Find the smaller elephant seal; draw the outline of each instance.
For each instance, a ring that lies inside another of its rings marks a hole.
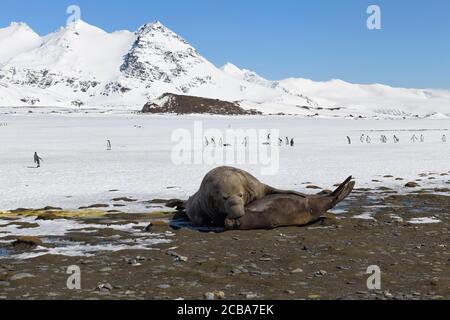
[[[231,167],[218,167],[207,174],[201,184],[199,191],[186,202],[186,212],[190,220],[195,226],[210,227],[224,227],[225,219],[236,219],[246,215],[245,206],[268,195],[275,194],[285,194],[296,195],[299,197],[306,197],[306,195],[295,191],[281,190],[272,187],[262,183],[256,178],[250,174],[242,170]]]
[[[302,226],[318,220],[329,210],[333,208],[350,194],[355,186],[355,182],[352,182],[352,177],[349,177],[346,181],[337,188],[333,193],[325,192],[306,197],[301,197],[296,195],[284,194],[269,195],[250,204],[245,209],[245,215],[237,219],[225,219],[225,228],[229,230],[275,229],[279,227],[298,226]]]

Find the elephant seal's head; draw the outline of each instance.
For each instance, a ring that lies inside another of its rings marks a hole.
[[[248,197],[245,188],[238,177],[227,177],[224,179],[217,180],[212,184],[210,185],[209,196],[209,201],[218,212],[220,212],[229,219],[237,219],[245,215],[245,210],[246,200]]]
[[[213,209],[215,217],[218,213],[222,218],[237,219],[245,215],[245,206],[256,198],[265,191],[265,185],[261,184],[256,178],[241,170],[229,167],[219,167],[208,174],[205,178],[200,189],[201,196],[207,198],[207,207]]]
[[[238,219],[246,215],[245,206],[252,202],[265,196],[269,187],[260,182],[254,177],[248,173],[239,169],[228,167],[219,167],[209,172],[203,180],[199,190],[187,203],[186,210],[189,217],[195,224],[200,225],[204,224],[206,220],[216,226],[223,226],[225,219]]]

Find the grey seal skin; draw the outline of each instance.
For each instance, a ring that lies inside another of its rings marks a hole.
[[[302,226],[318,220],[321,217],[329,210],[333,208],[350,194],[356,183],[351,181],[352,177],[350,177],[332,193],[328,192],[323,192],[315,195],[304,197],[288,194],[282,194],[270,195],[249,204],[245,209],[245,215],[237,219],[225,219],[225,229],[230,230],[275,229],[273,228],[292,226]]]
[[[286,194],[295,195],[299,197],[306,197],[306,195],[295,191],[277,189],[262,183],[256,178],[250,174],[242,170],[231,167],[218,167],[207,174],[201,184],[199,191],[186,202],[186,212],[192,223],[196,226],[223,227],[225,219],[236,219],[246,215],[245,206],[268,195],[275,194]]]

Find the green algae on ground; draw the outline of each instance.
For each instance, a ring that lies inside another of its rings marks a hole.
[[[106,215],[106,211],[88,209],[84,210],[54,210],[32,209],[16,209],[18,210],[6,211],[0,211],[0,218],[28,217],[44,218],[51,219],[74,218],[93,218],[102,217]]]
[[[163,211],[155,211],[148,213],[148,215],[151,218],[163,218],[172,216],[176,213],[175,212]]]
[[[155,211],[140,213],[125,213],[120,211],[110,212],[102,210],[89,209],[67,210],[57,208],[51,209],[46,208],[42,209],[32,209],[21,208],[9,211],[0,211],[0,218],[10,218],[33,217],[43,220],[63,219],[92,218],[112,217],[131,218],[138,219],[140,218],[145,219],[166,218],[170,219],[174,215],[174,211]]]

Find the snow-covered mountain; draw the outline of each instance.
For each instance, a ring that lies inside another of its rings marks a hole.
[[[351,112],[355,115],[368,114],[390,116],[409,117],[418,115],[436,118],[450,116],[450,91],[434,89],[416,89],[396,88],[380,84],[365,85],[353,84],[340,80],[334,80],[322,82],[299,78],[291,78],[279,81],[270,81],[263,78],[253,71],[241,69],[229,63],[221,69],[234,78],[268,87],[272,89],[279,89],[290,95],[300,94],[310,101],[310,105],[316,103],[318,110],[325,109],[347,113]]]
[[[24,52],[29,51],[40,46],[42,41],[39,35],[29,28],[26,24],[20,23],[12,23],[8,28],[0,29],[0,43],[1,47],[0,54],[0,63],[7,61],[16,56]]]
[[[401,116],[427,115],[434,112],[449,113],[450,92],[443,90],[429,90],[399,89],[381,85],[355,85],[336,80],[328,82],[315,82],[304,79],[288,79],[280,81],[269,81],[250,71],[228,64],[219,69],[202,56],[186,41],[159,22],[143,25],[137,32],[121,31],[109,33],[80,20],[42,38],[23,23],[14,23],[0,31],[0,106],[21,106],[80,107],[136,110],[165,93],[181,94],[239,102],[244,109],[254,109],[267,113],[338,116],[387,114]]]

